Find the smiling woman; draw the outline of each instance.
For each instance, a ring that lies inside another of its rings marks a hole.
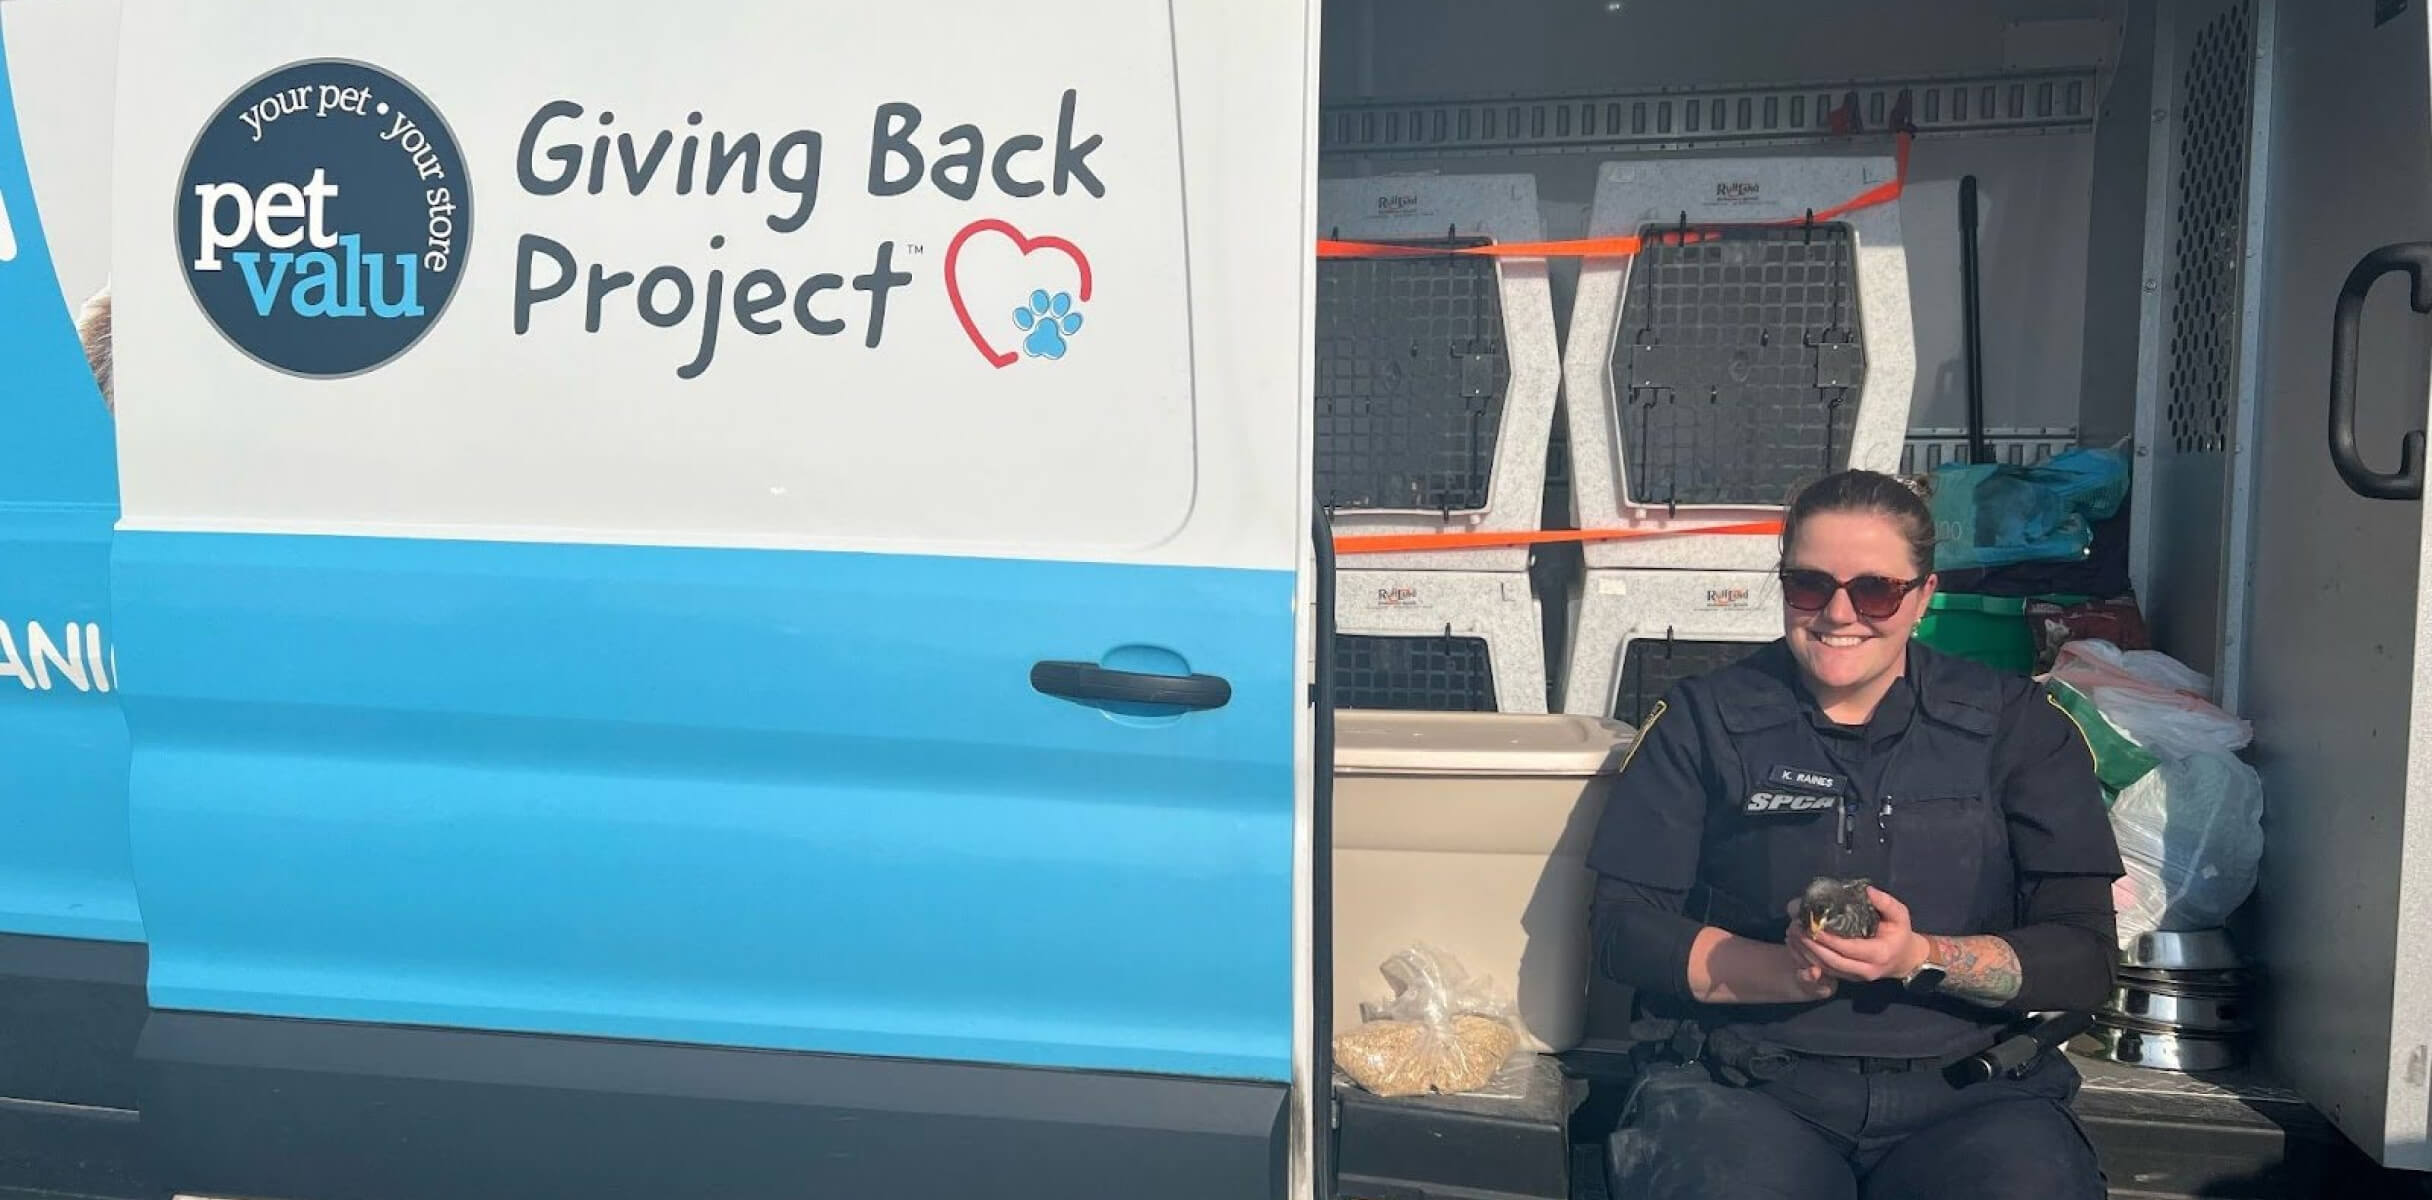
[[[1803,490],[1784,518],[1782,579],[1787,643],[1832,718],[1845,723],[1864,723],[1898,675],[1909,636],[1933,596],[1934,525],[1924,500],[1894,477],[1868,472],[1844,472]]]
[[[2049,1051],[2020,1076],[1964,1083],[1941,1070],[1986,1049],[2033,1011],[2094,1009],[2106,998],[2115,922],[2108,887],[2122,869],[2088,754],[2075,728],[2028,680],[1937,653],[1910,638],[1934,591],[1932,518],[1920,495],[1892,475],[1848,470],[1809,485],[1785,513],[1781,562],[1783,638],[1736,664],[1677,685],[1647,720],[1589,854],[1599,878],[1595,915],[1598,969],[1639,990],[1652,1037],[1679,1058],[1647,1073],[1611,1146],[1614,1194],[1665,1197],[1684,1184],[1703,1194],[1848,1195],[1862,1177],[1870,1196],[1937,1196],[1964,1177],[1971,1195],[2051,1198],[2101,1195],[2094,1154],[2066,1109],[2078,1078],[2064,1057]],[[1809,926],[1802,905],[1817,880],[1842,880],[1876,915],[1870,923]]]

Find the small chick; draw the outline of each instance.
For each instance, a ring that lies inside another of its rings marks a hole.
[[[1867,938],[1873,936],[1877,928],[1878,914],[1868,897],[1869,880],[1864,879],[1842,880],[1819,876],[1808,885],[1801,897],[1801,911],[1810,934],[1826,931],[1844,938]]]

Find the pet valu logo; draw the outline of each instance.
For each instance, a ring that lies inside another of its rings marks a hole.
[[[203,313],[233,346],[268,367],[301,377],[338,378],[370,371],[394,360],[422,338],[444,313],[462,275],[473,228],[473,192],[460,147],[435,106],[402,80],[373,64],[322,58],[284,66],[232,93],[202,129],[188,155],[176,196],[176,229],[181,268]]]

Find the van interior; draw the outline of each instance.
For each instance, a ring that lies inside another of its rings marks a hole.
[[[1363,1003],[1388,1006],[1417,946],[1470,946],[1542,1048],[1480,1094],[1383,1097],[1349,1078],[1337,1047],[1316,1050],[1334,1081],[1329,1156],[1334,1194],[1371,1200],[1604,1197],[1601,1148],[1627,1090],[1630,997],[1587,966],[1583,848],[1601,785],[1663,688],[1780,634],[1766,537],[1556,541],[1433,552],[1390,547],[1394,533],[1592,528],[1762,513],[1798,480],[1847,463],[1925,476],[1946,463],[2039,463],[2073,447],[2118,448],[2134,465],[2128,503],[2093,538],[2128,571],[2151,646],[2208,678],[2211,702],[2252,723],[2266,810],[2262,882],[2222,930],[2241,956],[2236,1039],[2077,1038],[2078,1109],[2117,1196],[2421,1195],[2426,1088],[2392,1076],[2418,1026],[2400,960],[2417,941],[2403,867],[2415,682],[2417,505],[2369,496],[2323,439],[2335,302],[2348,271],[2372,248],[2425,236],[2425,17],[2418,4],[2279,5],[2269,0],[1700,0],[1326,0],[1323,18],[1314,497],[1334,541],[1320,650],[1335,779],[1321,815],[1321,1033],[1357,1030]],[[2426,341],[2395,280],[2364,305],[2348,438],[2384,474],[2421,418]],[[1746,319],[1807,324],[1798,350],[1741,341]],[[1943,618],[2018,622],[1998,607]],[[1543,252],[1461,253],[1543,241]]]

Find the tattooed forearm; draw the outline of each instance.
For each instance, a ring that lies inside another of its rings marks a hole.
[[[1996,936],[1949,937],[1928,935],[1934,961],[1947,970],[1939,992],[1985,1007],[2000,1008],[2018,995],[2022,986],[2022,971],[2014,950],[2007,942]]]

